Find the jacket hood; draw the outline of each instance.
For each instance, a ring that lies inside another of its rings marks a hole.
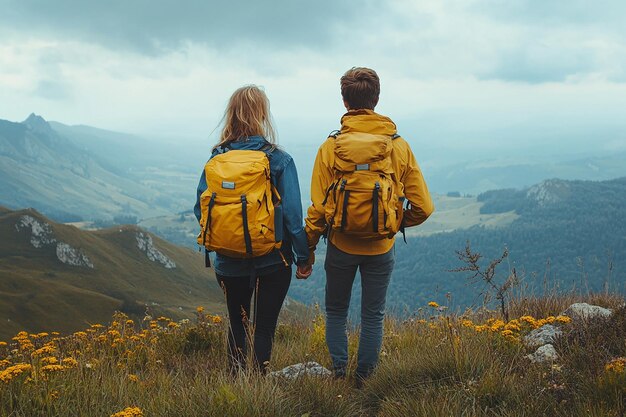
[[[393,135],[397,133],[397,129],[395,123],[388,117],[378,114],[372,110],[366,109],[359,109],[357,110],[351,110],[342,116],[341,121],[341,133],[357,132],[384,135]]]
[[[227,147],[231,149],[240,150],[260,150],[264,146],[268,144],[267,140],[261,136],[252,136],[240,139],[236,141],[230,142]]]

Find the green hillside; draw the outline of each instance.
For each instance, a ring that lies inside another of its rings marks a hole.
[[[433,299],[443,304],[461,308],[482,304],[481,289],[468,286],[467,275],[450,271],[464,265],[457,259],[456,252],[465,248],[469,241],[473,250],[482,253],[485,263],[501,255],[505,247],[509,248],[510,256],[499,268],[500,274],[507,275],[513,267],[523,280],[518,290],[530,294],[542,293],[545,288],[559,288],[563,291],[575,288],[580,291],[609,289],[626,293],[626,178],[607,181],[576,181],[548,180],[524,190],[497,190],[478,195],[478,217],[496,219],[498,215],[514,219],[509,222],[500,222],[499,227],[489,227],[481,224],[444,233],[426,233],[422,236],[417,235],[421,227],[428,231],[430,219],[422,226],[415,228],[418,232],[407,238],[408,245],[398,239],[396,245],[396,263],[388,293],[388,308],[404,315]],[[324,302],[324,279],[323,263],[325,246],[321,244],[317,254],[317,260],[312,277],[305,281],[299,281],[290,288],[290,294],[294,299]],[[461,202],[459,207],[436,205],[436,210],[455,212],[454,216],[445,221],[455,223],[454,218],[465,212],[467,217],[476,216],[469,207]],[[353,293],[353,300],[360,300],[360,285],[356,283]],[[355,312],[359,310],[358,301],[351,306]]]
[[[136,318],[142,319],[146,311],[153,315],[166,315],[173,318],[190,317],[197,306],[201,305],[210,310],[222,311],[223,296],[211,271],[204,267],[203,257],[193,250],[177,247],[132,225],[91,232],[52,222],[33,210],[13,211],[0,207],[0,324],[0,339],[23,329],[32,332],[55,330],[68,332],[83,328],[87,323],[104,322],[109,319],[113,311],[120,310]],[[139,248],[139,240],[145,243],[152,239],[152,244],[146,244],[143,250]],[[75,256],[63,256],[63,250]],[[60,261],[59,252],[66,263]]]

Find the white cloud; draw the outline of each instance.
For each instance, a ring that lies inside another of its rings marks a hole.
[[[292,7],[285,12],[290,21],[281,26],[281,19],[268,16],[260,29],[253,25],[240,28],[232,39],[214,28],[204,29],[201,18],[191,18],[192,10],[173,10],[170,17],[160,6],[148,14],[162,21],[144,21],[136,9],[121,21],[130,26],[110,39],[106,37],[106,25],[122,12],[111,3],[106,6],[104,22],[89,26],[89,16],[80,6],[74,14],[48,16],[21,6],[18,22],[44,22],[37,30],[24,30],[13,24],[0,29],[0,119],[21,120],[34,111],[51,120],[159,136],[204,138],[217,126],[230,93],[242,84],[255,83],[265,87],[283,140],[290,142],[313,141],[336,127],[343,110],[339,94],[339,76],[351,66],[371,66],[380,73],[382,89],[379,111],[395,118],[406,137],[432,137],[430,146],[467,149],[477,147],[500,149],[518,146],[542,146],[547,138],[564,144],[573,136],[598,132],[595,140],[615,141],[614,132],[626,129],[626,83],[626,43],[623,30],[610,22],[611,7],[594,6],[594,12],[584,16],[586,9],[579,1],[567,16],[538,18],[525,1],[515,1],[513,14],[491,2],[416,1],[404,0],[377,6],[372,1],[356,13],[344,15],[318,5],[299,16]],[[237,9],[219,8],[213,18],[221,13],[232,23]],[[63,27],[72,16],[83,21],[72,30]],[[187,18],[191,28],[182,30]],[[606,18],[609,23],[604,27],[599,20]],[[556,13],[548,7],[544,13]]]

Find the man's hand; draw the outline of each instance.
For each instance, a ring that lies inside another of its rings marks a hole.
[[[297,266],[296,275],[297,279],[307,279],[312,273],[312,265],[308,264],[304,265]]]

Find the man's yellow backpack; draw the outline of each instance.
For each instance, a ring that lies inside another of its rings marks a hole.
[[[281,199],[271,181],[269,156],[273,148],[270,144],[259,150],[228,150],[213,157],[206,163],[204,171],[207,187],[200,197],[201,217],[200,221],[201,231],[197,239],[198,244],[204,246],[207,251],[213,251],[226,256],[241,258],[250,258],[265,255],[281,247],[281,242],[276,239],[275,226],[276,207],[280,204]]]
[[[403,213],[403,186],[397,179],[393,169],[392,157],[393,141],[397,136],[377,135],[354,132],[332,135],[335,139],[334,178],[326,193],[323,203],[327,225],[327,235],[333,232],[339,232],[368,240],[376,240],[393,237],[401,229]]]

